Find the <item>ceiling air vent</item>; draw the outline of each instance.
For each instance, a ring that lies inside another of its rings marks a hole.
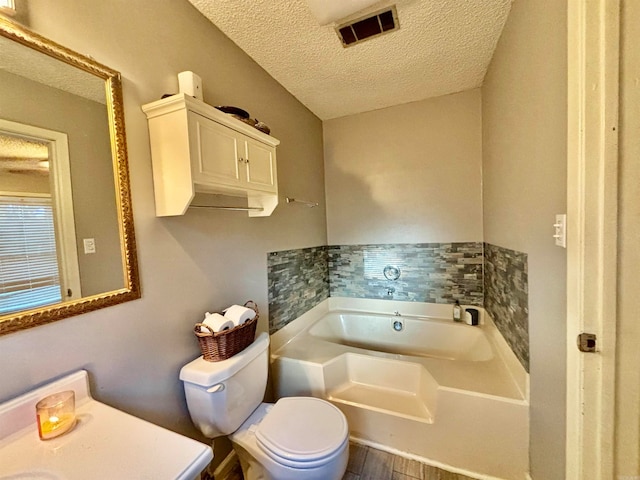
[[[364,41],[390,32],[399,29],[399,24],[395,4],[394,6],[340,25],[336,27],[336,31],[344,47],[349,47],[355,45]]]

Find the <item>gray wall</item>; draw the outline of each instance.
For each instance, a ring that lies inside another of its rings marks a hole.
[[[151,0],[75,1],[28,0],[29,13],[19,16],[35,31],[120,71],[123,77],[126,128],[142,291],[142,299],[74,318],[0,337],[0,401],[18,394],[46,380],[80,368],[87,368],[96,398],[154,423],[196,438],[201,438],[189,419],[178,374],[181,367],[200,353],[191,327],[204,313],[252,298],[261,308],[260,330],[267,331],[267,252],[326,244],[322,132],[321,122],[184,0],[160,1]],[[319,202],[321,207],[310,209],[283,204],[268,218],[249,218],[246,213],[213,211],[191,211],[181,218],[155,218],[148,127],[140,105],[159,99],[164,93],[177,92],[177,72],[192,70],[203,78],[204,98],[210,104],[238,105],[271,126],[273,136],[282,141],[277,151],[280,194]],[[216,440],[216,463],[222,460],[230,445]]]
[[[482,241],[481,158],[482,133],[480,89],[464,92],[345,117],[324,122],[324,133],[328,231],[329,243],[333,245],[452,242],[467,242]]]
[[[566,312],[566,250],[555,246],[552,236],[555,214],[566,212],[567,74],[567,3],[561,0],[515,1],[482,87],[483,146],[483,197],[485,242],[527,254],[528,263],[531,410],[530,449],[532,477],[538,480],[564,479],[565,458]]]

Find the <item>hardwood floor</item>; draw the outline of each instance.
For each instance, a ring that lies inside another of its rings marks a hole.
[[[346,473],[342,480],[473,480],[469,477],[445,471],[416,461],[397,456],[369,447],[352,443],[350,447],[350,455]]]
[[[349,462],[343,480],[474,480],[470,477],[449,472],[430,466],[369,447],[357,444],[350,443]],[[239,464],[225,480],[243,480],[242,474]]]

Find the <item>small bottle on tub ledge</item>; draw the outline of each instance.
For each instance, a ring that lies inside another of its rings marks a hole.
[[[454,322],[461,322],[462,320],[462,309],[458,300],[456,300],[454,305],[453,308],[453,318]]]

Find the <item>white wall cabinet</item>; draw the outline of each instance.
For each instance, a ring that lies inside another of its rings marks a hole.
[[[269,216],[278,204],[276,148],[280,141],[204,103],[182,93],[143,106],[143,111],[148,115],[157,216],[184,215],[197,192],[246,197],[248,206],[255,209],[248,212],[250,216]]]

